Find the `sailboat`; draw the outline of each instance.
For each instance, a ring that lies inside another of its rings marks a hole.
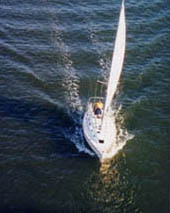
[[[111,108],[113,98],[116,92],[118,83],[119,81],[123,66],[125,52],[126,38],[126,30],[125,9],[125,0],[122,1],[117,31],[116,35],[115,44],[113,53],[110,74],[109,79],[107,84],[106,97],[91,97],[88,102],[86,111],[83,118],[83,131],[85,139],[88,143],[92,149],[97,155],[101,161],[105,159],[111,158],[113,154],[113,149],[116,149],[117,144],[116,141],[116,129],[114,117]],[[94,104],[99,101],[102,102],[104,105],[101,116],[96,116],[94,112]]]

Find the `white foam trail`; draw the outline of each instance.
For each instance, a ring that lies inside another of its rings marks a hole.
[[[92,156],[96,155],[86,147],[84,143],[80,143],[80,141],[84,141],[82,130],[82,128],[78,127],[76,127],[74,134],[72,134],[71,140],[74,144],[75,143],[76,146],[79,151],[79,152],[83,152]]]
[[[62,33],[61,33],[59,28],[58,25],[55,24],[53,28],[53,34],[55,45],[60,51],[63,54],[61,58],[61,61],[63,65],[63,69],[62,74],[63,72],[63,77],[62,81],[63,81],[62,85],[65,90],[65,97],[64,97],[67,103],[68,108],[72,110],[70,111],[73,112],[77,110],[82,110],[82,105],[79,94],[79,87],[80,81],[75,69],[74,70],[73,64],[73,60],[72,62],[70,51],[69,53],[69,48],[64,42],[62,38]]]
[[[89,150],[85,145],[81,127],[82,123],[81,116],[82,118],[83,110],[82,103],[80,98],[79,91],[80,80],[73,65],[73,60],[72,62],[70,51],[69,53],[69,48],[64,42],[62,38],[63,37],[58,24],[54,23],[53,24],[53,37],[56,48],[58,48],[63,55],[61,58],[61,61],[63,65],[63,69],[62,74],[63,72],[62,87],[64,88],[65,92],[65,97],[64,97],[68,110],[69,114],[72,118],[74,123],[72,125],[76,124],[76,126],[74,130],[71,134],[67,133],[66,137],[73,142],[79,151],[79,152],[83,152],[88,154],[90,155],[94,155],[94,153]]]
[[[126,143],[129,139],[130,140],[135,136],[129,133],[128,132],[123,126],[124,124],[124,118],[121,114],[120,112],[122,108],[121,104],[118,109],[115,112],[115,117],[117,121],[116,122],[117,129],[119,130],[117,134],[117,141],[119,144],[124,143],[122,144]]]

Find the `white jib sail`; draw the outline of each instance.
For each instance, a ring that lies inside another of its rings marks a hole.
[[[122,3],[119,20],[117,32],[116,36],[115,43],[112,60],[111,68],[107,91],[105,104],[103,118],[103,122],[102,129],[105,127],[106,115],[111,105],[113,97],[116,91],[119,80],[121,74],[124,58],[125,53],[126,37],[126,28],[125,11],[124,0],[122,2]]]

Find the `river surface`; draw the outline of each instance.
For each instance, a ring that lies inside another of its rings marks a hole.
[[[170,0],[164,0],[130,0],[126,1],[127,40],[125,61],[116,98],[113,104],[117,109],[117,126],[119,134],[119,140],[125,142],[125,146],[108,162],[101,164],[84,140],[81,126],[82,118],[88,98],[95,95],[97,79],[106,80],[108,77],[121,2],[117,0],[63,0],[26,0],[0,0],[0,212],[65,212],[132,213],[168,213],[170,209]]]

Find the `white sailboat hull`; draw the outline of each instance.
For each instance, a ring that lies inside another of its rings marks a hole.
[[[95,153],[96,153],[100,160],[102,160],[110,158],[114,155],[113,154],[114,147],[116,147],[116,130],[115,126],[114,117],[108,114],[108,115],[106,118],[106,125],[103,132],[102,130],[101,132],[102,118],[97,118],[93,111],[92,104],[89,104],[88,107],[87,111],[84,116],[83,121],[83,130],[85,138],[89,145]]]

